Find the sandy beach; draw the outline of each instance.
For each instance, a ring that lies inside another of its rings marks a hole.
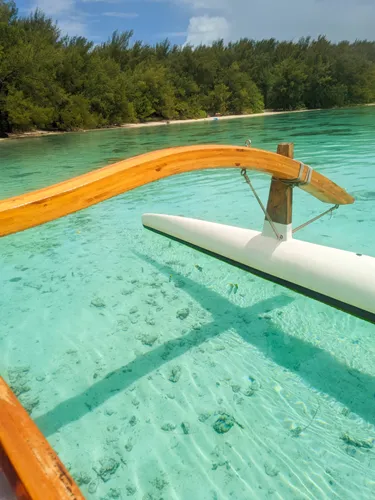
[[[303,110],[289,111],[266,111],[262,113],[223,116],[217,117],[210,117],[195,119],[165,120],[155,121],[144,123],[130,123],[114,126],[102,128],[77,130],[68,132],[60,131],[49,131],[37,130],[26,132],[12,133],[11,132],[7,138],[0,138],[0,141],[10,139],[17,139],[39,137],[51,135],[57,135],[69,133],[86,132],[109,130],[123,128],[129,129],[130,128],[137,128],[161,126],[205,122],[216,120],[248,119],[288,113],[296,113],[317,111],[319,110]]]
[[[85,129],[66,132],[62,131],[51,131],[37,130],[26,132],[12,133],[11,132],[7,138],[0,138],[0,141],[10,139],[17,139],[39,137],[51,135],[56,135],[69,133],[102,131],[105,130],[110,130],[122,128],[130,129],[131,128],[137,128],[161,126],[205,122],[216,120],[221,120],[246,119],[286,114],[320,111],[320,109],[300,109],[302,110],[286,111],[275,111],[267,110],[262,113],[231,115],[215,117],[210,117],[194,119],[166,120],[155,121],[144,123],[129,123],[115,126],[93,129]],[[375,106],[375,103],[364,104],[363,106]]]
[[[266,111],[261,113],[234,115],[221,116],[215,117],[211,117],[196,119],[173,120],[167,121],[169,120],[151,122],[147,123],[133,124],[125,124],[120,127],[127,128],[133,128],[154,126],[167,125],[171,125],[189,123],[207,122],[215,120],[228,120],[235,119],[252,118],[268,116],[281,114],[292,113],[298,113],[310,111],[318,111],[316,110],[298,110],[294,111]]]

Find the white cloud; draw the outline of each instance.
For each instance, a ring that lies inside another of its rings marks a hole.
[[[281,40],[294,40],[304,36],[316,37],[323,34],[333,41],[339,40],[374,39],[375,11],[375,0],[30,0],[34,8],[38,6],[48,15],[59,19],[59,26],[70,34],[87,34],[88,30],[85,17],[79,9],[80,6],[89,7],[90,3],[107,7],[108,12],[104,13],[109,17],[128,18],[136,17],[132,12],[110,12],[110,5],[123,7],[137,5],[151,3],[167,3],[182,8],[189,17],[186,42],[196,45],[200,43],[211,43],[214,39],[235,40],[245,37],[254,39],[273,38]]]
[[[118,12],[104,12],[102,15],[109,17],[125,18],[129,19],[133,19],[138,17],[139,15],[138,13],[134,13]]]
[[[227,38],[234,40],[244,37],[257,39],[270,38],[290,40],[309,35],[313,37],[323,34],[335,42],[344,39],[354,40],[358,38],[374,39],[375,11],[375,0],[369,0],[230,0],[168,0],[173,3],[189,9],[190,17],[187,40],[191,43],[206,43],[208,38],[207,30],[211,31],[212,35],[216,32],[219,38],[225,38],[225,18],[228,28]],[[214,28],[217,19],[222,19]],[[210,25],[207,18],[212,20]]]
[[[55,20],[57,19],[57,24],[63,35],[68,34],[71,36],[88,36],[86,19],[87,15],[81,12],[77,8],[77,4],[76,0],[35,0],[31,10],[33,11],[37,8],[41,9],[43,13]]]
[[[79,18],[75,18],[67,17],[62,19],[58,21],[58,26],[63,34],[67,34],[71,36],[87,36],[87,25]]]
[[[179,4],[185,4],[189,6],[194,9],[211,9],[224,9],[226,8],[228,4],[227,0],[172,0],[172,2]]]
[[[224,40],[228,40],[230,29],[227,19],[223,17],[210,17],[207,15],[203,16],[197,17],[192,17],[189,22],[186,44],[197,45],[201,43],[206,44],[210,44],[215,40],[223,38]]]
[[[89,33],[89,24],[99,21],[91,18],[99,16],[83,11],[79,8],[82,3],[86,3],[86,11],[89,3],[93,2],[97,3],[101,2],[104,4],[112,4],[129,3],[125,0],[33,0],[32,7],[29,12],[39,8],[48,16],[52,17],[57,23],[63,35],[67,34],[71,36],[84,36],[92,38]],[[138,13],[132,12],[121,12],[109,11],[101,14],[107,17],[113,17],[125,19],[133,19],[138,17]]]
[[[37,0],[33,6],[33,10],[36,8],[40,8],[46,15],[51,16],[57,15],[63,13],[69,12],[73,9],[75,4],[75,0]]]

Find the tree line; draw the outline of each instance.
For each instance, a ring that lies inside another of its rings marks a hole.
[[[107,42],[97,45],[83,37],[62,36],[56,23],[38,10],[26,17],[19,16],[14,0],[0,0],[0,134],[36,129],[55,130],[72,130],[162,119],[200,118],[216,114],[237,114],[261,112],[265,109],[284,110],[327,108],[375,102],[375,42],[364,41],[332,43],[323,36],[316,39],[303,38],[296,42],[269,40],[256,41],[248,38],[226,44],[221,39],[209,46],[202,45],[197,47],[173,45],[167,40],[151,45],[132,40],[133,31],[114,32]]]

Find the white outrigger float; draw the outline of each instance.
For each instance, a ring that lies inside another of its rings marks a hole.
[[[265,214],[264,226],[262,232],[205,221],[168,215],[145,214],[142,219],[144,227],[178,241],[245,270],[368,321],[375,324],[375,258],[363,255],[293,239],[294,232],[342,205],[354,203],[354,199],[340,187],[302,162],[293,160],[293,144],[280,144],[277,153],[246,147],[211,145],[170,148],[137,156],[55,185],[23,195],[0,201],[0,237],[38,225],[77,211],[122,193],[163,178],[181,173],[212,168],[234,168],[239,170],[253,191]],[[322,201],[335,205],[321,215],[293,230],[292,225],[292,200],[294,187],[299,187]],[[247,170],[254,170],[266,173],[272,176],[270,191],[267,207],[263,206],[255,191],[247,174]]]

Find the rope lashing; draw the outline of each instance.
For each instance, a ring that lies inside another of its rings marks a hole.
[[[306,165],[302,162],[300,162],[300,167],[298,177],[293,179],[284,179],[274,178],[277,180],[291,186],[291,187],[307,185],[310,184],[312,176],[313,171],[312,167]],[[308,169],[304,179],[302,179],[302,177],[305,167]]]

